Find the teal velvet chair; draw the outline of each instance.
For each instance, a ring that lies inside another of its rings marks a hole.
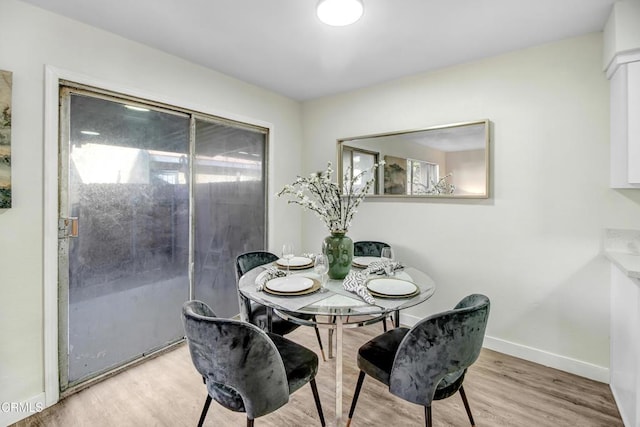
[[[384,242],[374,241],[355,241],[354,244],[354,257],[360,257],[364,256],[375,257],[380,257],[384,247],[391,247],[390,245]],[[383,328],[386,333],[387,330],[387,319],[385,318],[383,322]],[[395,317],[397,318],[400,316],[396,315]],[[394,326],[399,327],[399,324]]]
[[[447,398],[459,391],[471,425],[475,425],[463,385],[464,378],[468,368],[477,360],[482,346],[490,308],[490,301],[485,295],[473,294],[464,298],[451,310],[425,318],[411,328],[397,328],[382,334],[361,346],[358,351],[357,362],[360,371],[351,407],[349,412],[348,427],[353,416],[365,376],[368,375],[388,386],[391,393],[405,400],[423,406],[425,410],[425,423],[427,427],[432,427],[431,401]]]
[[[275,254],[265,251],[253,251],[239,255],[236,259],[236,267],[237,283],[240,277],[250,270],[261,265],[272,263],[279,259]],[[268,329],[267,312],[268,308],[261,304],[251,301],[238,291],[240,308],[244,317],[251,323],[266,331]],[[271,332],[282,336],[287,334],[299,327],[299,325],[281,318],[273,314],[271,324]],[[323,359],[326,360],[323,347],[318,328],[314,326],[316,336]],[[314,315],[304,315],[296,314],[297,317],[306,320],[315,320]]]
[[[321,426],[326,426],[315,380],[318,367],[318,357],[314,352],[281,336],[263,331],[254,325],[244,322],[230,319],[218,318],[208,305],[196,300],[186,302],[182,309],[183,323],[193,364],[205,382],[207,390],[207,397],[197,426],[202,426],[212,400],[232,411],[247,413],[247,427],[252,427],[256,418],[270,413],[288,403],[290,395],[308,383],[310,384]],[[311,425],[310,421],[305,421],[304,425]]]
[[[372,241],[355,241],[354,244],[354,257],[365,256],[380,257],[381,255],[382,248],[386,247],[390,247],[390,245],[384,242]]]

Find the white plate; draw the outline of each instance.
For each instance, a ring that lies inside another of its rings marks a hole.
[[[352,264],[359,266],[368,267],[371,262],[379,261],[382,259],[379,257],[363,256],[365,257],[355,257],[352,262]]]
[[[417,286],[413,283],[409,281],[393,278],[376,278],[370,280],[367,284],[367,288],[372,291],[379,294],[393,296],[398,296],[409,295],[417,291]]]
[[[294,257],[289,260],[282,258],[278,259],[277,262],[278,265],[286,267],[288,265],[291,267],[297,267],[306,266],[312,264],[312,260],[310,258],[304,257]]]
[[[307,277],[299,276],[288,276],[286,277],[281,277],[269,280],[266,284],[266,288],[279,292],[298,292],[303,291],[309,289],[313,286],[313,280]]]

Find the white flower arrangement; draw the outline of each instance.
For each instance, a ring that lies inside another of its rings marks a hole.
[[[328,162],[326,171],[313,173],[306,177],[298,176],[292,184],[285,185],[277,195],[292,197],[288,202],[297,204],[308,210],[313,211],[325,224],[331,233],[346,233],[351,224],[353,216],[357,212],[357,208],[364,199],[375,181],[375,171],[383,162],[352,176],[350,169],[346,170],[342,194],[337,183],[332,182],[332,173],[331,162]],[[355,185],[370,171],[370,177],[363,186]]]
[[[437,195],[444,194],[452,194],[455,192],[456,186],[452,184],[447,181],[448,178],[452,177],[453,173],[449,173],[443,177],[438,180],[438,182],[430,181],[430,185],[428,186],[418,181],[419,180],[414,180],[413,185],[415,188],[415,194]]]
[[[452,177],[453,173],[450,173],[439,179],[437,183],[431,181],[433,188],[429,194],[453,194],[456,188],[455,185],[448,182],[447,181],[448,178]]]

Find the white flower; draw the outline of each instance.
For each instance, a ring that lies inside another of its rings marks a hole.
[[[330,232],[346,232],[350,225],[353,215],[357,212],[356,208],[362,201],[373,184],[375,179],[374,170],[384,162],[375,165],[371,168],[352,177],[349,169],[345,174],[345,180],[341,195],[339,186],[331,181],[332,171],[331,162],[328,162],[326,170],[322,172],[312,173],[306,178],[298,176],[292,184],[285,185],[277,196],[282,196],[286,195],[290,197],[289,203],[297,204],[308,210],[312,211],[323,220]],[[363,179],[366,173],[370,173],[370,179],[366,181],[364,186],[356,187],[356,182]]]

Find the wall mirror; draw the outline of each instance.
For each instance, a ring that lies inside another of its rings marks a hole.
[[[489,120],[476,121],[437,126],[421,129],[339,139],[338,144],[339,182],[341,189],[345,179],[371,167],[374,163],[385,162],[384,166],[377,169],[375,185],[370,190],[372,196],[399,197],[489,198]],[[363,175],[363,183],[369,178]]]

